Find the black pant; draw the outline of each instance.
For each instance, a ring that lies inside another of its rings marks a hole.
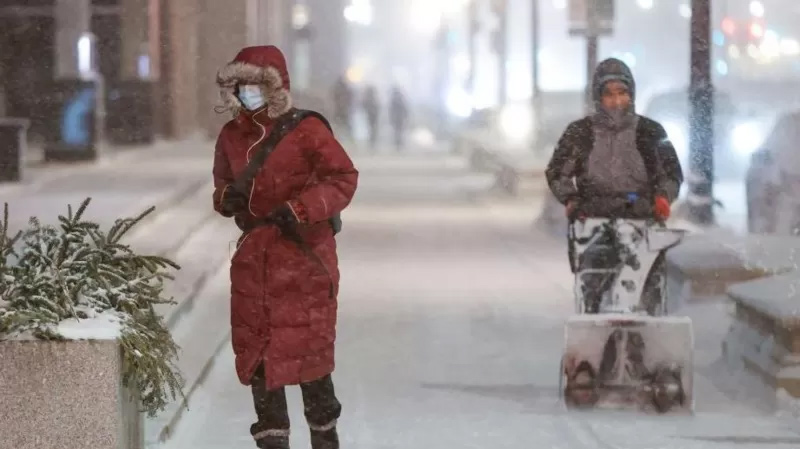
[[[290,422],[284,388],[273,390],[267,390],[264,378],[264,367],[261,363],[252,377],[251,386],[257,418],[257,422],[251,426],[251,433],[256,441],[259,448],[266,449],[284,449],[289,447]],[[312,449],[338,449],[339,445],[336,427],[336,422],[341,413],[341,405],[335,395],[332,377],[328,375],[320,379],[310,382],[300,384],[304,405],[304,413],[311,432]]]

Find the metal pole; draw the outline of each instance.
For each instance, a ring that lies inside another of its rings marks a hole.
[[[587,27],[586,34],[587,44],[586,89],[585,93],[586,97],[585,109],[587,114],[592,114],[595,110],[592,88],[592,78],[596,67],[598,63],[598,21],[596,3],[590,0],[586,2],[587,12]]]
[[[713,89],[711,76],[710,15],[710,0],[692,0],[691,35],[691,66],[689,99],[691,107],[689,115],[690,134],[689,189],[687,201],[689,208],[689,218],[693,223],[706,225],[714,223],[713,195]]]
[[[507,43],[508,29],[508,0],[498,0],[499,4],[499,12],[498,59],[498,84],[499,104],[501,107],[505,105],[507,100],[507,75],[508,47]]]
[[[474,92],[477,64],[477,37],[479,25],[478,20],[478,15],[477,0],[470,0],[468,6],[469,33],[468,42],[468,47],[469,69],[466,84],[466,90],[469,94],[471,98]]]
[[[532,42],[531,55],[531,66],[532,96],[531,96],[533,116],[533,127],[535,135],[539,135],[539,126],[541,114],[541,100],[540,83],[539,79],[540,71],[538,56],[540,47],[540,28],[539,5],[539,0],[532,0],[531,23]],[[534,152],[538,149],[534,147]]]

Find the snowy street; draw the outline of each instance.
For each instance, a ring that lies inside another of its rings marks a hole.
[[[572,312],[571,279],[564,242],[533,230],[532,223],[541,208],[542,195],[527,194],[512,199],[491,193],[492,176],[471,173],[462,158],[433,153],[353,157],[362,177],[354,204],[343,214],[344,230],[338,238],[342,277],[337,346],[337,368],[333,377],[344,410],[339,427],[343,447],[368,449],[395,448],[688,448],[738,448],[797,447],[800,443],[800,423],[773,416],[748,403],[728,397],[710,382],[719,374],[714,363],[720,355],[720,333],[725,331],[724,307],[704,305],[685,312],[694,317],[697,352],[695,383],[696,416],[690,417],[654,417],[607,413],[566,414],[557,403],[559,363],[565,318]],[[239,384],[235,374],[230,343],[226,342],[204,381],[192,395],[189,407],[161,449],[255,448],[248,430],[255,417],[249,388]],[[227,268],[223,267],[201,294],[195,311],[208,318],[202,326],[183,327],[179,332],[224,334],[229,329]],[[308,431],[303,415],[299,388],[287,389],[293,426],[292,447],[309,447]],[[204,243],[209,251],[228,251],[228,235]]]

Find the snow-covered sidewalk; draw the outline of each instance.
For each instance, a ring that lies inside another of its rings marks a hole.
[[[152,206],[162,209],[210,183],[213,154],[213,142],[196,140],[176,142],[162,142],[152,147],[134,148],[118,151],[91,164],[83,163],[54,165],[33,173],[20,184],[0,185],[0,203],[5,202],[9,203],[11,228],[16,229],[25,226],[30,216],[36,216],[47,222],[53,222],[58,214],[66,213],[68,203],[75,207],[87,197],[92,197],[92,202],[87,212],[87,218],[98,220],[104,226],[110,225],[114,219],[139,213]]]
[[[479,180],[465,168],[460,177],[450,158],[436,157],[425,163],[420,159],[382,164],[379,158],[361,166],[362,179],[355,205],[343,215],[345,228],[339,239],[342,279],[336,373],[333,378],[345,411],[339,423],[343,447],[371,449],[390,448],[614,448],[647,449],[729,447],[763,449],[779,443],[800,445],[798,426],[725,396],[709,380],[713,372],[702,370],[695,377],[696,416],[642,417],[609,413],[565,414],[557,402],[558,378],[564,319],[572,313],[571,280],[563,242],[532,230],[530,224],[541,208],[541,197],[515,201],[483,196],[476,190]],[[254,448],[248,429],[255,417],[248,388],[239,385],[234,369],[230,346],[224,349],[165,448]],[[299,390],[287,390],[293,427],[292,447],[309,447]],[[697,349],[704,355],[718,355],[719,342],[701,339],[705,346]],[[221,313],[215,326],[226,327],[228,316]],[[696,323],[696,333],[703,333],[703,323]]]

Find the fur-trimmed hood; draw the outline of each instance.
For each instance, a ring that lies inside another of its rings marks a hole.
[[[286,61],[282,52],[276,46],[255,46],[242,49],[233,60],[218,71],[216,81],[220,89],[220,95],[225,108],[231,111],[235,119],[243,108],[235,93],[237,84],[257,84],[262,86],[267,103],[267,115],[273,120],[292,109],[292,99],[290,93],[290,81]]]

